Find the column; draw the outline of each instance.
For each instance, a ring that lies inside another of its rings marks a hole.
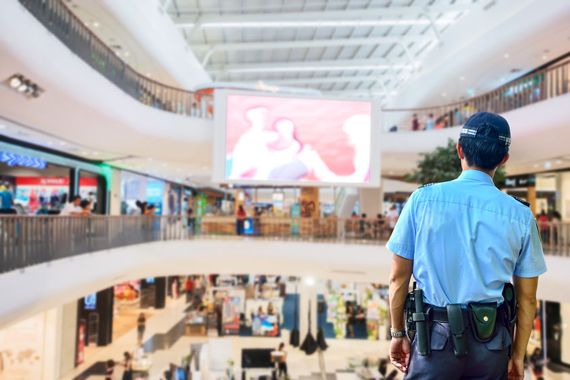
[[[536,187],[534,186],[529,186],[527,189],[527,200],[530,204],[530,209],[535,216],[537,212],[536,207]]]
[[[110,215],[121,215],[121,205],[122,207],[121,191],[122,173],[118,170],[112,170],[112,178],[110,186],[110,199],[108,200],[109,204]]]
[[[368,218],[376,218],[376,214],[383,214],[383,188],[362,188],[359,191],[360,213],[366,213]]]

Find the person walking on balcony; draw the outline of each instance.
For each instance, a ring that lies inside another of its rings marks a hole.
[[[418,114],[413,114],[412,123],[412,131],[418,131],[420,128],[419,121],[417,115]]]
[[[239,205],[238,210],[236,214],[236,232],[238,236],[240,236],[244,234],[245,221],[247,217],[247,215],[243,205]]]
[[[424,185],[413,193],[401,214],[387,247],[393,254],[389,285],[391,320],[391,336],[390,359],[399,370],[406,372],[405,379],[437,380],[482,379],[523,379],[524,359],[536,311],[536,292],[539,276],[547,270],[536,222],[528,205],[500,191],[493,183],[494,173],[509,159],[510,129],[507,121],[499,115],[482,112],[472,116],[462,128],[457,148],[463,172],[456,180],[438,184]],[[415,328],[415,337],[412,344],[404,330],[405,320],[404,313],[413,316],[413,322],[408,325],[408,331]],[[414,299],[405,310],[410,278],[413,274],[418,287],[412,292]],[[518,305],[514,298],[515,288]]]
[[[81,205],[81,198],[79,195],[75,195],[70,198],[70,202],[65,204],[64,208],[61,210],[60,215],[63,216],[79,216],[83,214],[83,210],[80,205]]]
[[[425,126],[425,130],[433,130],[435,125],[434,117],[432,113],[430,113],[427,118]]]

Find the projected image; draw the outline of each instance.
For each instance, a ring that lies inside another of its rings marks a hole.
[[[371,125],[371,104],[367,102],[277,97],[268,97],[244,95],[228,95],[227,99],[225,177],[230,180],[327,182],[338,183],[368,183],[370,175]]]

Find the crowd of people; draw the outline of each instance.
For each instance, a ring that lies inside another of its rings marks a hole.
[[[59,215],[64,216],[91,216],[93,208],[92,201],[88,199],[82,199],[79,195],[75,195],[71,197],[69,202],[65,204],[61,211],[60,211]]]
[[[423,115],[413,114],[410,127],[411,131],[427,131],[437,129],[442,129],[454,126],[462,125],[470,116],[477,112],[474,106],[466,102],[462,107],[459,106],[445,111],[441,111],[442,113],[438,115],[432,111]],[[391,126],[390,131],[395,132],[398,130],[398,126]]]

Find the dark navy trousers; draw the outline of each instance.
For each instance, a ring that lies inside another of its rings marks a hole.
[[[433,322],[431,333],[431,354],[427,356],[418,355],[415,338],[412,344],[412,350],[408,372],[405,376],[404,380],[461,380],[466,379],[481,380],[507,380],[508,354],[512,341],[507,328],[500,324],[497,325],[497,331],[495,337],[487,343],[481,343],[475,340],[469,326],[466,335],[468,342],[468,355],[460,358],[455,356],[453,350],[453,342],[448,324],[440,322]]]

